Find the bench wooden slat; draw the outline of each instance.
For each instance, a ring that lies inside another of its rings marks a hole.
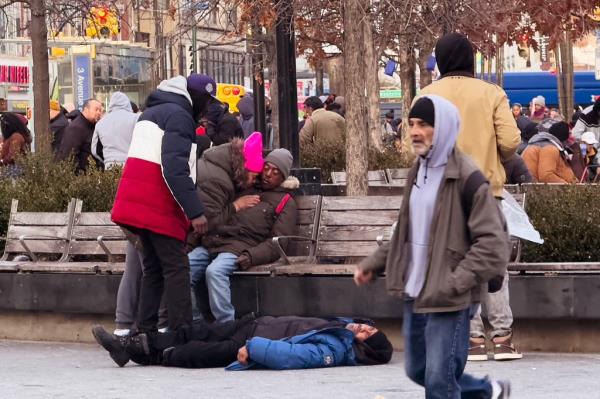
[[[109,212],[84,212],[76,215],[76,220],[75,222],[77,226],[95,226],[113,225],[115,224],[111,221],[111,217]]]
[[[0,261],[0,272],[16,272],[18,271],[18,267],[21,262],[9,261]]]
[[[317,257],[366,257],[376,250],[378,246],[376,242],[374,240],[370,241],[331,241],[319,242],[317,246]]]
[[[374,196],[372,197],[327,197],[323,198],[323,210],[341,210],[345,211],[356,210],[399,210],[402,202],[402,196]]]
[[[116,262],[112,263],[108,262],[98,262],[97,264],[96,262],[97,269],[99,273],[112,274],[123,274],[125,270],[125,262]]]
[[[377,237],[382,235],[385,237],[390,237],[390,226],[328,226],[322,227],[319,231],[319,239],[326,241],[360,241],[371,240],[375,241]]]
[[[106,237],[111,239],[115,239],[119,237],[125,240],[125,235],[120,227],[116,225],[112,225],[108,226],[74,226],[72,234],[72,238],[80,240],[84,239],[95,240],[100,236]]]
[[[40,272],[63,273],[78,273],[93,274],[97,273],[97,267],[95,263],[91,262],[23,262],[19,264],[19,270],[22,272]]]
[[[382,170],[375,171],[368,171],[367,175],[367,179],[370,184],[374,182],[380,182],[387,183],[386,173]],[[347,182],[347,172],[331,172],[332,181],[335,183],[343,183]]]
[[[74,255],[106,255],[106,252],[102,248],[97,241],[72,241],[69,250],[69,254]],[[113,241],[103,241],[113,256],[114,255],[125,255],[126,251],[126,240],[117,240]]]
[[[280,266],[274,269],[275,275],[346,275],[353,276],[356,266],[355,264],[320,264],[316,265],[306,264],[300,264],[296,265]]]
[[[600,263],[594,262],[568,262],[564,263],[552,262],[546,263],[517,263],[509,264],[508,269],[510,271],[520,271],[543,272],[559,272],[582,271],[600,271]]]
[[[62,254],[66,250],[67,242],[63,240],[25,240],[26,245],[28,246],[33,253],[48,254]],[[5,248],[5,252],[10,253],[26,253],[25,249],[18,240],[8,240]]]
[[[298,210],[298,215],[297,224],[300,225],[309,225],[314,223],[315,215],[315,209],[311,209],[309,210]]]
[[[67,225],[69,220],[69,214],[67,213],[33,212],[19,212],[13,215],[11,223],[12,225],[39,226],[56,226]]]
[[[297,204],[297,208],[300,210],[314,210],[316,207],[317,203],[319,199],[319,196],[314,195],[312,196],[297,196],[296,195],[295,200]]]
[[[31,239],[41,240],[56,239],[61,238],[68,239],[68,226],[62,226],[40,225],[35,226],[31,225],[20,225],[16,226],[10,226],[7,232],[7,237],[10,239],[17,239],[21,236],[31,237]]]
[[[341,211],[329,211],[323,210],[321,218],[321,226],[342,225],[363,225],[372,226],[376,225],[391,226],[398,218],[399,210],[382,210],[378,211],[370,210],[358,210],[349,212]]]

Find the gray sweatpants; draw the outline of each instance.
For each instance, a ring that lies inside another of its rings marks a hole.
[[[490,338],[505,336],[512,333],[513,317],[509,301],[509,291],[508,287],[509,279],[508,271],[504,279],[503,284],[500,290],[494,293],[487,292],[481,296],[481,305],[471,320],[470,325],[470,335],[472,338],[485,337],[485,329],[481,315],[481,308],[485,309],[488,320],[492,328]]]
[[[116,315],[116,328],[121,329],[134,329],[138,311],[139,297],[142,275],[143,275],[142,254],[135,247],[132,243],[128,241],[126,250],[125,269],[124,273],[120,282],[117,296]],[[158,327],[162,328],[167,326],[167,319],[166,308],[164,305],[164,295],[159,312],[159,320]]]

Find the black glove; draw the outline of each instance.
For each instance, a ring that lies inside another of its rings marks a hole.
[[[488,291],[489,293],[493,293],[497,292],[502,288],[504,277],[504,275],[500,275],[495,277],[488,281]]]

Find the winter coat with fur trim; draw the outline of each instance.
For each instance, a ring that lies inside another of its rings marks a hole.
[[[260,203],[253,207],[234,214],[230,219],[227,224],[219,226],[203,239],[202,244],[212,254],[227,252],[240,256],[244,252],[250,257],[252,266],[264,264],[276,261],[280,256],[272,242],[271,238],[275,236],[286,236],[295,234],[297,219],[297,203],[289,193],[300,186],[296,177],[291,176],[283,182],[281,186],[271,191],[259,192],[244,192],[244,194],[260,194]]]

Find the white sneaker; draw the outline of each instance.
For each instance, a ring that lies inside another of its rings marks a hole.
[[[113,333],[114,335],[122,337],[124,336],[128,336],[130,333],[130,329],[115,329]]]

